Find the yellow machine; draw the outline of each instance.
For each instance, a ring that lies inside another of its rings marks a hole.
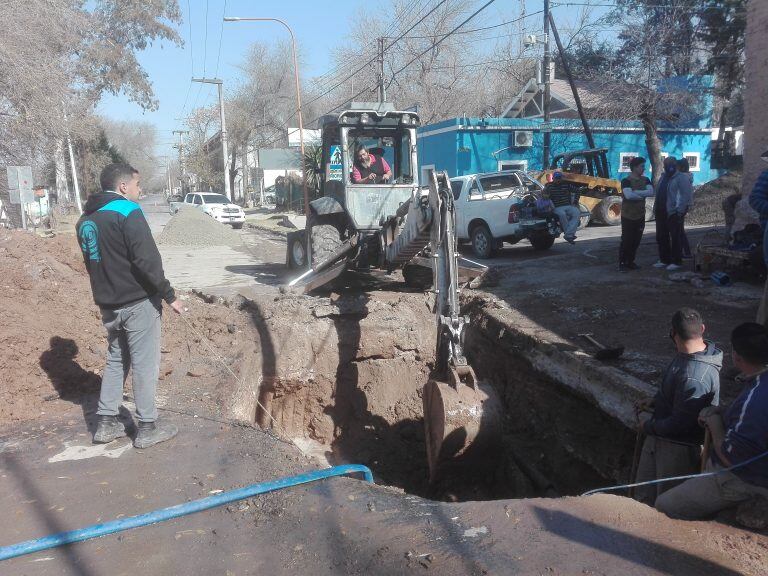
[[[551,180],[553,172],[561,172],[564,180],[578,184],[580,188],[580,207],[583,214],[589,213],[591,219],[610,225],[619,225],[621,220],[621,185],[619,180],[609,177],[610,171],[606,155],[607,148],[599,148],[569,152],[554,157],[548,169],[541,172],[538,178],[541,183],[545,184]],[[587,225],[587,220],[581,225]]]

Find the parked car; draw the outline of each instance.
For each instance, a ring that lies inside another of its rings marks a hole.
[[[536,210],[536,201],[541,198],[542,185],[522,171],[510,170],[505,171],[467,175],[452,178],[451,182],[456,208],[458,241],[469,241],[476,256],[482,259],[490,258],[506,242],[514,244],[524,239],[528,240],[536,250],[550,249],[560,232],[560,227],[554,215],[541,215]]]
[[[230,202],[228,198],[222,194],[212,193],[188,193],[184,198],[183,202],[170,201],[170,214],[176,214],[182,206],[188,206],[195,207],[222,223],[229,224],[236,229],[242,228],[245,221],[245,213],[241,207]]]

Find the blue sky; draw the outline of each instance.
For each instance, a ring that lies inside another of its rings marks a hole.
[[[123,96],[105,96],[97,109],[100,114],[116,119],[142,121],[154,124],[158,130],[158,154],[176,154],[171,147],[174,140],[172,130],[183,128],[183,120],[178,119],[195,107],[213,103],[216,98],[215,85],[190,84],[190,78],[217,74],[224,82],[224,86],[235,86],[241,76],[237,67],[243,60],[251,42],[273,43],[287,38],[287,31],[278,23],[222,23],[226,5],[226,16],[283,18],[291,25],[298,40],[304,61],[303,75],[310,77],[318,76],[332,68],[332,49],[344,41],[355,13],[362,6],[387,6],[389,1],[375,2],[356,0],[311,1],[217,0],[179,0],[184,20],[179,30],[185,44],[182,48],[168,43],[156,44],[139,54],[139,60],[149,75],[159,104],[158,111],[146,112]],[[511,19],[519,13],[520,0],[500,0],[488,8],[466,26],[473,27],[487,26]],[[528,13],[542,9],[542,0],[525,0]],[[562,7],[555,12],[556,16],[571,17],[578,8]],[[532,32],[541,28],[540,17],[528,19]],[[516,24],[499,29],[513,31],[518,29]],[[414,4],[433,5],[433,0]]]

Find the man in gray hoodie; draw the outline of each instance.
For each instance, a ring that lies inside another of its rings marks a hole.
[[[674,343],[677,353],[665,372],[659,390],[651,402],[640,406],[640,410],[652,410],[653,416],[643,422],[641,430],[646,435],[638,467],[636,482],[642,482],[662,478],[690,474],[698,471],[701,448],[704,433],[698,422],[699,412],[705,407],[719,405],[719,374],[723,360],[723,352],[712,342],[703,339],[705,328],[701,315],[693,309],[683,308],[673,314],[669,337]],[[636,496],[638,500],[652,506],[659,495],[675,486],[673,482],[637,487]]]
[[[693,197],[693,186],[689,176],[678,171],[677,160],[673,157],[667,157],[664,161],[664,173],[659,182],[655,206],[657,243],[659,248],[659,260],[653,267],[660,268],[665,268],[671,271],[679,270],[682,266],[683,248],[683,233],[685,216],[692,203]]]

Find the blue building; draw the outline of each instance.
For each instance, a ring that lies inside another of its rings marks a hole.
[[[450,176],[509,169],[542,170],[543,120],[542,111],[543,89],[533,78],[498,118],[456,118],[420,127],[417,133],[421,167],[447,171]],[[664,90],[677,90],[693,96],[683,109],[666,114],[676,121],[659,124],[659,132],[663,154],[688,159],[695,184],[702,184],[719,176],[721,172],[711,169],[712,110],[711,79],[706,77],[694,79],[688,78],[671,80]],[[644,131],[640,121],[633,120],[599,119],[607,96],[599,94],[596,83],[578,81],[577,86],[590,120],[596,147],[607,148],[612,177],[622,178],[629,170],[629,161],[636,156],[648,157]],[[563,80],[553,79],[551,86],[551,158],[560,153],[589,148],[569,85]],[[599,88],[604,92],[604,84]]]

